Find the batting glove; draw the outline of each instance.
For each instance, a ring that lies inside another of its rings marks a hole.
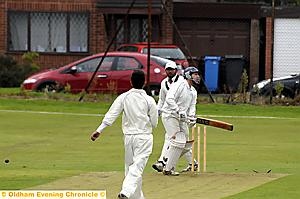
[[[191,128],[195,126],[196,122],[195,120],[188,120],[188,124],[189,128]]]
[[[183,122],[185,122],[187,120],[187,116],[186,112],[182,111],[181,111],[177,114],[179,114],[179,120]]]

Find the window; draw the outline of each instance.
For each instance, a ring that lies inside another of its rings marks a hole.
[[[168,59],[186,59],[185,56],[182,51],[178,48],[151,48],[150,52],[151,52],[152,55],[154,55]],[[148,52],[148,48],[144,48],[142,53],[147,54]]]
[[[148,37],[147,33],[148,25],[148,16],[146,15],[130,15],[125,18],[125,15],[108,15],[106,20],[107,32],[108,36],[111,37],[120,25],[122,24],[121,28],[116,37],[115,43],[115,47],[117,47],[124,43],[130,43],[143,42],[147,41],[147,37]],[[152,18],[152,41],[158,41],[159,39],[159,18],[157,15],[153,15]]]
[[[119,57],[117,62],[116,65],[116,70],[128,70],[139,69],[140,67],[140,65],[138,61],[133,58],[127,57]]]
[[[96,70],[97,66],[100,61],[100,58],[94,58],[96,59],[92,59],[87,61],[82,62],[79,64],[77,64],[77,72],[94,72]]]
[[[9,50],[15,51],[16,50],[24,51],[28,50],[28,15],[25,13],[20,13],[13,15],[14,14],[9,15],[9,38],[10,36],[9,45],[8,43]]]
[[[66,53],[67,52],[88,52],[88,15],[85,13],[54,13],[34,12],[30,13],[18,12],[10,12],[8,17],[9,21],[9,51],[25,51],[48,52]]]
[[[78,64],[77,65],[77,71],[80,72],[95,72],[96,69],[102,58],[103,57],[98,57],[93,59],[92,59],[82,62]],[[110,71],[111,69],[112,64],[114,59],[113,57],[105,57],[98,71]]]
[[[73,52],[87,52],[88,34],[88,18],[86,15],[85,17],[81,15],[75,14],[71,14],[70,17],[70,51]]]

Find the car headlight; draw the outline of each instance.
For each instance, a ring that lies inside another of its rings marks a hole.
[[[37,79],[31,78],[29,79],[24,80],[23,84],[27,84],[34,83],[38,80]]]
[[[258,89],[261,89],[267,85],[270,81],[269,79],[267,80],[265,80],[258,83],[256,85]]]
[[[162,71],[158,68],[155,68],[154,71],[154,73],[158,74]]]

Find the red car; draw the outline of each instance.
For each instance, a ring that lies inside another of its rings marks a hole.
[[[157,42],[151,42],[150,45],[150,53],[153,55],[168,59],[175,61],[177,65],[180,65],[179,68],[185,68],[188,66],[188,62],[184,54],[178,46],[171,44],[161,44]],[[118,47],[117,51],[136,52],[147,54],[148,50],[148,43],[146,42],[139,42],[141,43],[127,44],[123,44]]]
[[[49,91],[55,91],[66,88],[67,85],[72,93],[78,93],[84,90],[88,82],[100,61],[104,53],[96,54],[79,60],[57,69],[45,71],[31,76],[22,83],[24,89],[38,91],[43,91],[46,89]],[[95,92],[114,92],[119,94],[131,89],[130,79],[132,71],[136,69],[142,69],[147,75],[147,55],[139,53],[127,52],[109,52],[103,61],[88,91]],[[150,86],[151,92],[157,94],[160,88],[160,83],[165,76],[166,76],[164,68],[165,64],[170,61],[156,56],[151,56],[150,63]]]

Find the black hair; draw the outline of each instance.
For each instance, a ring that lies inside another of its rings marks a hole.
[[[145,73],[141,70],[134,70],[131,76],[131,79],[132,87],[136,89],[142,89],[144,85],[145,81]]]

